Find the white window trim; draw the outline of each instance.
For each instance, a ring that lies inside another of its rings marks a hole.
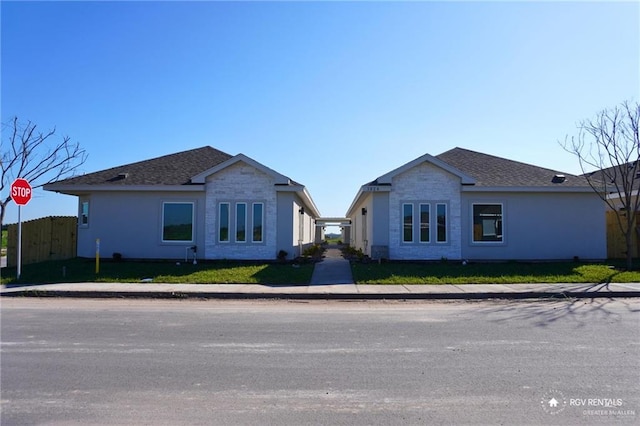
[[[432,210],[431,203],[427,202],[418,202],[418,215],[417,219],[418,225],[418,243],[425,245],[432,244]],[[422,235],[422,206],[428,206],[428,231],[427,235],[428,239],[427,241],[423,241],[421,237]]]
[[[401,210],[401,240],[402,244],[415,244],[415,220],[416,222],[415,214],[415,202],[403,202]],[[411,240],[405,240],[405,206],[411,206]]]
[[[218,243],[225,244],[229,244],[231,241],[231,214],[232,212],[231,207],[231,203],[227,202],[220,202],[218,206],[218,218],[217,222],[218,236],[217,234]],[[222,214],[222,207],[227,205],[227,239],[222,241],[221,236],[222,224],[221,220]]]
[[[256,245],[266,244],[267,228],[267,209],[265,200],[253,200],[249,199],[233,200],[226,199],[223,201],[218,201],[217,236],[217,242],[220,244]],[[262,241],[257,241],[253,239],[254,215],[254,205],[262,205]],[[226,205],[228,209],[228,240],[224,241],[220,240],[221,216],[222,205]],[[238,232],[238,205],[245,205],[244,223],[245,229],[245,240],[237,240]]]
[[[90,224],[90,217],[91,205],[90,201],[85,199],[80,201],[79,216],[79,227],[82,228],[89,228]],[[87,207],[87,223],[83,223],[84,211],[83,207],[86,203]]]
[[[251,206],[251,242],[254,244],[263,244],[265,241],[265,202],[252,202]],[[261,205],[261,218],[260,216],[261,222],[261,240],[254,240],[254,231],[256,223],[255,218],[255,206]]]
[[[240,243],[244,244],[248,241],[247,234],[248,231],[247,226],[248,213],[247,208],[247,202],[236,202],[234,208],[235,223],[234,242],[236,243]],[[237,206],[244,205],[244,240],[238,239],[239,224],[240,222],[238,216],[238,212],[239,210]]]
[[[477,201],[471,203],[471,222],[471,238],[470,240],[472,245],[506,245],[505,219],[505,202],[485,201]],[[499,205],[501,209],[502,233],[502,241],[489,241],[475,240],[474,229],[475,222],[474,207],[477,205]]]
[[[449,208],[448,203],[440,201],[441,202],[435,201],[435,219],[436,217],[435,224],[435,243],[438,244],[444,245],[449,243],[449,226],[450,228],[449,221],[450,223],[449,216]],[[444,241],[440,241],[438,238],[438,231],[439,227],[438,218],[438,206],[444,206],[445,212],[445,237],[446,237]]]
[[[435,245],[451,245],[450,235],[451,229],[449,213],[450,207],[450,202],[446,200],[421,200],[402,201],[400,204],[400,245],[420,245],[424,246]],[[412,241],[404,241],[404,205],[412,205]],[[429,241],[421,241],[421,206],[429,205]],[[438,206],[444,206],[445,212],[445,235],[446,239],[442,241],[438,241]]]
[[[177,201],[163,201],[161,207],[161,219],[160,238],[162,244],[193,244],[195,241],[196,225],[195,218],[196,210],[195,206],[195,202],[189,201],[175,200]],[[164,237],[165,213],[165,204],[191,204],[191,240],[165,240]]]

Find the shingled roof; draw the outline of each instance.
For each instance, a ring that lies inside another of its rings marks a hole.
[[[624,193],[626,189],[631,187],[634,191],[640,189],[640,160],[625,163],[584,174],[583,177],[590,179],[595,186],[611,193],[619,192]]]
[[[476,179],[475,186],[490,187],[588,187],[588,181],[583,177],[565,173],[503,158],[460,148],[455,148],[436,156],[440,160]]]
[[[124,186],[137,185],[186,185],[191,184],[190,178],[232,158],[232,156],[209,146],[199,148],[124,165],[55,182],[54,185],[120,185]]]

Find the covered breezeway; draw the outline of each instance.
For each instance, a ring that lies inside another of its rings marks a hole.
[[[344,244],[350,244],[351,240],[351,221],[349,218],[339,217],[327,217],[325,218],[319,218],[315,220],[315,244],[321,244],[324,240],[324,234],[326,227],[331,226],[335,226],[340,227],[341,231],[341,239]]]

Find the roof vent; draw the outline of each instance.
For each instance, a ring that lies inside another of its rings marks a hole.
[[[110,182],[114,182],[122,180],[124,180],[129,177],[129,173],[122,172],[124,173],[119,173],[114,177],[108,180]]]
[[[567,180],[566,179],[565,175],[561,174],[555,174],[552,180],[553,183],[563,183]]]

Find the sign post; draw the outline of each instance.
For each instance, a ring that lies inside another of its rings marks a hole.
[[[31,200],[32,194],[32,188],[28,181],[22,178],[17,178],[12,184],[10,188],[10,195],[13,200],[18,206],[18,230],[17,253],[17,279],[20,279],[21,274],[22,252],[22,232],[21,211],[21,207],[27,204]]]

